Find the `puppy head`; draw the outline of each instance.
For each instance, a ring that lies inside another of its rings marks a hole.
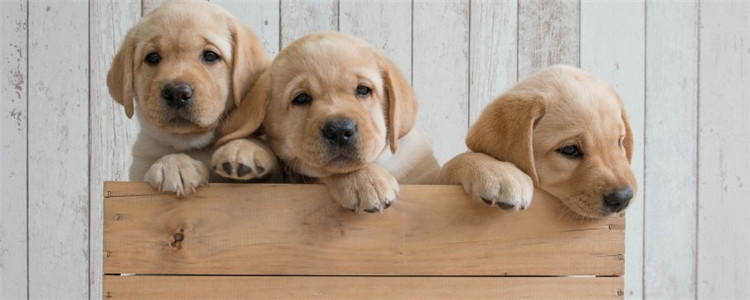
[[[594,76],[572,67],[554,66],[533,75],[502,95],[487,107],[467,136],[467,145],[472,151],[485,153],[515,164],[533,179],[537,187],[557,197],[570,209],[581,216],[594,218],[607,216],[625,209],[636,192],[636,181],[630,166],[633,148],[633,137],[622,101],[611,86]]]
[[[215,129],[226,110],[230,109],[236,105],[269,62],[261,44],[251,30],[229,15],[224,9],[206,2],[171,2],[158,8],[146,16],[129,31],[109,70],[107,81],[110,93],[117,102],[123,105],[127,116],[132,117],[134,110],[134,100],[143,126],[166,135],[199,134]]]
[[[417,101],[409,85],[394,64],[363,41],[347,35],[333,32],[323,32],[308,35],[292,43],[281,52],[250,94],[249,99],[243,100],[239,110],[231,115],[218,144],[250,134],[259,127],[256,114],[266,108],[263,126],[271,147],[294,171],[310,177],[321,177],[353,171],[376,159],[388,144],[394,153],[397,149],[397,141],[413,128],[417,110]]]

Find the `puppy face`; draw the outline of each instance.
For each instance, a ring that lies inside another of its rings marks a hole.
[[[328,32],[311,34],[296,41],[283,50],[274,61],[270,69],[260,81],[265,81],[267,91],[246,103],[267,104],[263,126],[270,145],[278,156],[296,172],[311,177],[322,177],[354,171],[375,160],[390,143],[392,152],[397,150],[397,139],[409,132],[413,126],[417,107],[416,99],[405,80],[391,62],[377,54],[371,47],[361,40],[339,33]],[[259,111],[255,108],[241,109],[237,116],[233,114],[225,131],[230,137],[223,137],[220,142],[252,132],[257,125],[248,125],[241,111]]]
[[[470,132],[467,142],[472,150],[490,154],[501,160],[510,161],[530,175],[538,188],[555,196],[574,212],[585,217],[601,217],[625,210],[636,191],[636,181],[629,164],[632,156],[633,138],[622,102],[611,86],[594,76],[572,67],[556,66],[534,75],[503,95],[487,108]]]
[[[114,99],[125,106],[127,116],[132,116],[134,97],[140,119],[147,129],[170,135],[201,134],[217,128],[222,115],[236,103],[247,91],[259,74],[268,64],[268,59],[260,43],[251,31],[217,6],[204,2],[172,2],[157,9],[145,17],[130,31],[115,59],[108,75],[108,86]]]

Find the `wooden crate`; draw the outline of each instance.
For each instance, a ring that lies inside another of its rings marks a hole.
[[[622,216],[596,220],[582,220],[570,217],[556,201],[538,192],[530,209],[521,213],[508,213],[469,199],[459,186],[401,186],[401,198],[383,214],[356,214],[345,210],[328,198],[326,188],[320,185],[214,184],[185,199],[176,199],[173,195],[157,193],[145,183],[106,182],[104,186],[104,276],[103,299],[232,298],[281,299],[435,299],[530,298],[585,299],[622,298],[623,290],[625,220]]]

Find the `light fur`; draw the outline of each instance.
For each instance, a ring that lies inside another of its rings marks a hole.
[[[133,162],[130,169],[130,180],[147,180],[157,189],[173,192],[180,196],[186,195],[197,187],[208,182],[209,174],[205,165],[210,162],[211,147],[216,138],[218,129],[228,113],[238,105],[241,98],[248,92],[260,73],[269,65],[269,59],[258,39],[251,30],[220,7],[203,1],[192,2],[174,1],[161,6],[142,18],[127,34],[108,71],[107,84],[113,99],[123,105],[128,118],[136,115],[142,128],[133,148]],[[192,88],[192,100],[185,107],[177,109],[166,105],[162,95],[163,86],[174,83],[189,84]],[[201,58],[205,51],[211,51],[219,55],[219,61],[209,62]],[[156,64],[146,62],[146,55],[157,53],[161,60]]]
[[[256,120],[263,119],[262,128],[270,146],[285,166],[287,182],[310,180],[325,183],[329,187],[332,197],[348,209],[360,211],[381,211],[389,206],[398,195],[398,183],[428,184],[437,180],[439,166],[427,141],[414,127],[418,104],[411,88],[394,64],[362,40],[341,33],[321,32],[307,35],[289,45],[276,58],[269,69],[262,75],[252,93],[230,117],[217,144],[222,144],[255,132],[262,125]],[[327,122],[338,117],[352,120],[356,125],[357,142],[345,152],[332,151],[321,136],[321,130]],[[309,94],[312,100],[308,105],[295,105],[292,100],[303,93]],[[371,94],[362,97],[355,94],[359,85],[371,89]],[[265,116],[258,115],[265,110]]]
[[[557,65],[543,70],[522,81],[487,106],[475,124],[470,129],[465,143],[473,153],[462,154],[449,161],[443,168],[441,179],[444,183],[462,184],[467,192],[479,198],[517,209],[528,207],[532,196],[530,192],[535,187],[556,197],[574,212],[584,217],[597,218],[610,214],[604,207],[603,196],[623,187],[631,188],[634,195],[637,185],[630,164],[633,153],[633,136],[622,101],[611,86],[595,76],[573,67]],[[580,159],[572,159],[561,154],[560,149],[569,145],[578,146],[583,154]]]

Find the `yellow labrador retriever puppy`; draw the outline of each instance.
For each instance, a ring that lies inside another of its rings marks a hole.
[[[240,108],[231,115],[218,144],[250,134],[260,126],[259,115],[265,106],[265,117],[262,128],[272,149],[282,161],[288,182],[321,182],[327,185],[333,198],[346,208],[355,211],[376,212],[388,208],[398,196],[399,183],[432,183],[437,180],[440,168],[427,141],[418,130],[413,130],[418,106],[416,98],[411,88],[394,64],[362,40],[336,32],[312,33],[292,43],[279,54],[268,71],[261,76],[249,99],[243,100]]]
[[[109,70],[107,83],[111,96],[125,108],[126,115],[131,118],[136,110],[141,129],[133,150],[133,162],[130,169],[130,180],[146,180],[157,189],[174,192],[179,196],[186,195],[209,180],[209,173],[205,165],[209,160],[219,126],[226,117],[227,113],[236,107],[261,73],[270,63],[261,44],[252,31],[219,6],[202,2],[172,2],[158,8],[146,16],[129,31]],[[248,151],[260,153],[259,163],[266,164],[263,171],[268,172],[276,162],[274,156],[262,156],[269,151],[256,141],[240,140]],[[251,167],[256,177],[264,176],[259,164]]]
[[[497,205],[502,208],[521,210],[529,207],[535,185],[538,192],[545,192],[559,199],[571,210],[581,216],[593,218],[602,217],[625,210],[636,191],[636,181],[630,166],[633,148],[633,136],[622,101],[611,86],[593,75],[570,66],[553,66],[527,78],[489,104],[469,131],[466,142],[472,152],[462,154],[447,162],[442,171],[441,179],[444,183],[461,184],[468,193],[491,205]]]

